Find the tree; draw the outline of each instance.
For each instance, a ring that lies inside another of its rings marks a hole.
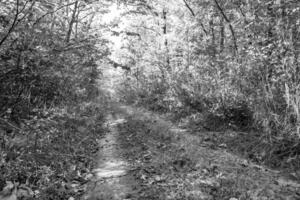
[[[0,76],[1,81],[0,90],[1,117],[7,113],[6,110],[11,110],[10,117],[15,121],[30,113],[29,111],[36,107],[50,106],[54,104],[58,104],[68,101],[78,99],[79,92],[86,87],[90,88],[90,83],[95,85],[95,81],[86,82],[87,85],[83,84],[84,77],[89,76],[93,79],[97,78],[98,73],[95,69],[95,63],[109,53],[104,39],[95,36],[95,32],[91,29],[92,20],[97,13],[97,9],[92,9],[98,5],[84,1],[80,1],[64,2],[60,0],[54,1],[33,1],[19,0],[17,1],[7,1],[1,2],[1,14],[0,29],[0,44],[1,56],[0,65],[2,69]],[[92,74],[85,68],[90,68],[96,74]],[[98,43],[103,45],[101,49],[96,46]],[[100,16],[102,11],[98,10]],[[65,40],[65,44],[60,42]]]

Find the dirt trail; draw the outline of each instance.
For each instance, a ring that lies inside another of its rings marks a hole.
[[[130,198],[134,192],[134,189],[136,184],[135,180],[130,173],[131,169],[129,163],[122,156],[120,152],[121,150],[120,145],[117,140],[119,132],[115,127],[125,122],[125,119],[120,115],[109,115],[107,119],[106,125],[109,131],[103,139],[98,143],[101,149],[99,152],[99,161],[97,167],[94,171],[95,177],[92,184],[90,193],[84,197],[84,199],[91,200],[117,200],[130,199]]]

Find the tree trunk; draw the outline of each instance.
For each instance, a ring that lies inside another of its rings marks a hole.
[[[74,9],[72,13],[71,21],[70,21],[68,30],[65,41],[67,43],[71,42],[70,41],[71,35],[74,23],[75,23],[76,19],[76,15],[78,8],[78,1],[76,1],[74,7]]]
[[[213,18],[212,18],[209,23],[210,24],[211,34],[211,53],[212,57],[216,57],[216,42],[215,33],[214,26],[214,22]]]
[[[164,39],[165,51],[166,67],[169,72],[170,70],[170,64],[169,49],[168,45],[167,32],[167,12],[164,8],[163,11],[163,21],[164,19],[163,31]]]
[[[75,22],[76,20],[75,33],[75,38],[76,40],[78,36],[78,32],[79,18],[80,10],[78,10],[78,11],[75,18],[76,18]]]
[[[220,25],[220,45],[219,49],[220,53],[222,53],[224,49],[225,35],[224,19],[225,18],[221,18]]]
[[[216,7],[220,12],[226,22],[228,23],[229,27],[232,37],[234,48],[234,56],[236,55],[236,51],[238,51],[237,40],[235,34],[235,32],[231,23],[231,22],[218,2],[217,0],[214,0]]]

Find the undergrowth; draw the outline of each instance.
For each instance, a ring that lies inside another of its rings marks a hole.
[[[299,157],[300,159],[300,142],[294,122],[292,123],[294,114],[290,116],[290,111],[279,113],[279,111],[270,110],[267,105],[258,109],[259,102],[254,103],[243,98],[233,96],[223,97],[209,96],[199,93],[192,94],[179,86],[167,86],[149,81],[153,87],[161,87],[161,89],[133,88],[127,88],[125,92],[120,90],[120,95],[125,96],[124,100],[131,99],[127,103],[134,103],[139,106],[158,113],[162,113],[170,115],[172,120],[195,132],[201,131],[205,133],[210,132],[219,132],[219,134],[207,134],[211,141],[219,141],[216,146],[222,143],[227,143],[228,149],[257,163],[266,165],[273,168],[278,168],[293,171],[300,168]],[[284,103],[280,103],[281,107],[284,107]],[[172,88],[176,89],[172,94]],[[274,114],[268,114],[264,112],[270,112]],[[232,133],[236,137],[231,137]]]
[[[136,167],[135,176],[140,182],[139,199],[168,199],[173,200],[188,199],[192,200],[201,199],[211,200],[236,199],[246,200],[251,199],[283,199],[287,198],[296,199],[295,188],[277,183],[277,174],[265,168],[261,168],[236,155],[230,153],[226,151],[226,146],[216,132],[202,132],[198,135],[185,129],[181,129],[143,110],[139,112],[129,111],[134,114],[127,117],[127,122],[118,127],[125,134],[120,134],[120,142],[125,156],[131,159],[132,165]],[[208,137],[210,133],[212,137]]]
[[[102,125],[106,111],[104,106],[96,102],[84,102],[75,106],[68,106],[44,110],[36,110],[37,116],[29,120],[22,120],[22,124],[18,127],[3,119],[0,124],[1,143],[0,164],[0,189],[2,197],[9,197],[15,195],[20,198],[26,199],[53,200],[66,199],[73,198],[77,199],[85,190],[85,184],[91,176],[90,171],[93,167],[94,162],[93,153],[96,153],[98,148],[97,139],[103,135],[103,129]]]

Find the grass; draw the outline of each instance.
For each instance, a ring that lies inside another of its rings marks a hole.
[[[299,188],[286,185],[279,185],[278,180],[279,174],[275,171],[255,164],[240,156],[231,153],[228,149],[225,144],[219,145],[211,139],[218,133],[208,132],[202,135],[177,128],[175,125],[158,117],[144,110],[131,110],[127,119],[127,123],[119,128],[125,133],[119,139],[123,144],[123,148],[127,148],[125,156],[132,159],[132,162],[140,168],[136,175],[145,187],[141,191],[141,196],[150,199],[215,199],[220,200],[234,198],[241,199],[285,199],[288,197],[296,199],[297,195],[295,191],[299,192]]]

